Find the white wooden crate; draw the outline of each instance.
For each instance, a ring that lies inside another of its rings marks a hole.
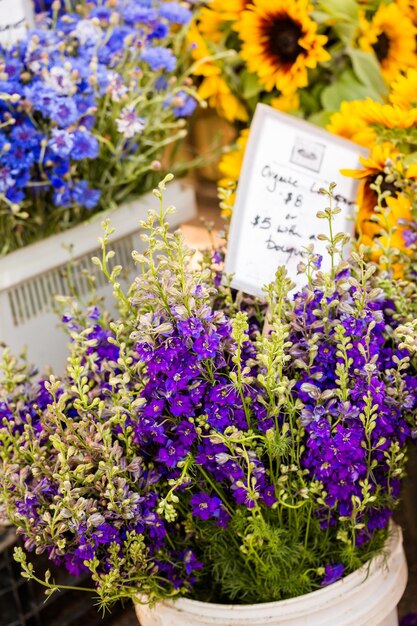
[[[59,320],[53,310],[55,296],[72,294],[71,287],[66,276],[66,269],[71,261],[71,276],[77,293],[82,297],[88,294],[89,284],[83,273],[84,268],[95,277],[97,294],[104,296],[106,306],[111,307],[114,302],[112,291],[100,269],[91,262],[91,258],[100,254],[98,239],[103,233],[101,222],[108,217],[115,230],[108,248],[115,251],[115,262],[133,270],[135,266],[130,254],[133,249],[141,251],[144,245],[140,238],[139,222],[147,217],[148,208],[158,208],[158,200],[151,192],[113,211],[103,212],[67,231],[33,244],[10,254],[0,260],[0,341],[6,344],[16,355],[26,346],[29,361],[41,369],[50,366],[58,374],[62,374],[68,352],[67,347],[68,337],[59,325]],[[172,229],[194,217],[196,212],[195,192],[189,184],[175,182],[168,185],[164,195],[164,206],[174,205],[178,210],[167,218]]]

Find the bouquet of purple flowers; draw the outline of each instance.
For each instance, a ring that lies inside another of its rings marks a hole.
[[[74,573],[90,571],[103,606],[122,598],[144,596],[151,600],[180,593],[202,600],[251,603],[277,600],[307,593],[352,572],[383,549],[390,519],[396,505],[417,404],[417,377],[407,349],[412,328],[403,326],[400,335],[394,282],[388,299],[379,285],[374,266],[366,264],[358,252],[348,262],[340,261],[344,235],[327,237],[334,270],[327,274],[320,272],[320,258],[309,249],[300,270],[306,274],[306,286],[292,297],[292,284],[282,267],[265,291],[268,309],[260,301],[234,293],[219,277],[222,255],[205,256],[196,264],[180,233],[170,234],[162,206],[163,183],[155,193],[161,201],[160,213],[151,212],[143,225],[146,253],[133,253],[139,274],[125,294],[117,280],[122,267],[108,268],[110,227],[106,223],[102,258],[96,260],[113,285],[120,307],[120,319],[114,320],[95,305],[84,311],[75,300],[63,318],[73,341],[65,378],[32,381],[30,372],[5,351],[0,384],[0,497],[4,513],[23,537],[27,549],[47,553],[50,559]],[[27,576],[37,578],[22,549],[15,553]],[[48,593],[57,587],[46,577]],[[332,220],[331,207],[321,214]]]
[[[197,105],[189,76],[190,66],[186,41],[186,28],[193,14],[186,4],[162,0],[152,3],[145,0],[82,3],[72,12],[41,13],[37,23],[24,40],[7,49],[0,50],[0,255],[71,226],[90,216],[93,212],[112,207],[130,197],[152,189],[164,166],[160,163],[167,146],[175,144],[186,135],[185,120]]]

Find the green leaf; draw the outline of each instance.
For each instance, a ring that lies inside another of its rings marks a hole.
[[[308,116],[319,112],[320,106],[320,99],[313,96],[315,95],[305,90],[301,90],[299,95],[300,97],[300,109]]]
[[[318,9],[325,12],[332,17],[336,17],[344,19],[351,21],[357,22],[358,19],[359,9],[358,3],[354,0],[343,0],[343,2],[340,0],[326,0],[318,3]]]
[[[375,92],[379,94],[380,99],[388,94],[388,87],[381,74],[380,67],[376,58],[374,55],[358,49],[349,48],[347,51],[349,57],[352,63],[353,71],[361,83],[371,87]]]
[[[321,127],[326,128],[330,121],[330,120],[332,113],[331,111],[321,111],[311,115],[308,119],[308,121],[316,125]]]
[[[343,101],[349,101],[357,99],[364,99],[370,97],[375,100],[380,100],[380,96],[374,89],[359,82],[352,70],[346,70],[340,75],[338,80],[324,89],[321,96],[321,100],[323,108],[328,111],[337,111]]]
[[[318,24],[326,24],[329,20],[329,16],[327,12],[316,10],[314,10],[310,15],[312,20]]]
[[[256,74],[247,72],[242,72],[242,80],[243,98],[246,100],[250,99],[256,96],[261,92],[262,88],[257,78]]]
[[[417,163],[417,152],[413,152],[409,154],[402,160],[404,161],[404,165],[406,166]]]
[[[335,33],[345,46],[351,45],[357,31],[357,26],[355,23],[347,22],[342,22],[342,21],[333,25],[332,28]]]

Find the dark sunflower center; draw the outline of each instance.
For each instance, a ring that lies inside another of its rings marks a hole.
[[[381,33],[378,37],[376,43],[372,46],[380,63],[385,60],[389,53],[390,45],[390,41],[385,33]]]
[[[399,189],[392,182],[388,182],[385,180],[383,180],[380,186],[381,193],[388,192],[386,191],[390,192],[390,196],[396,197],[398,194]],[[381,206],[386,207],[387,205],[386,199],[385,197],[382,201]],[[375,183],[378,177],[378,175],[375,176],[371,178],[371,183]]]
[[[267,32],[269,52],[283,63],[293,63],[299,54],[303,52],[303,48],[298,43],[303,34],[301,26],[289,18],[281,18],[268,24],[266,30]]]

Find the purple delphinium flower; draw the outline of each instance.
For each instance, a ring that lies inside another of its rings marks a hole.
[[[157,456],[157,460],[165,465],[169,468],[175,467],[178,463],[178,462],[182,460],[185,455],[185,451],[184,447],[174,443],[172,440],[168,440],[160,450]]]
[[[20,435],[19,444],[3,446],[15,457],[1,490],[12,499],[11,509],[27,531],[27,548],[35,548],[39,537],[46,537],[49,557],[79,574],[88,559],[94,558],[100,577],[112,573],[121,585],[132,583],[125,570],[130,554],[139,554],[147,564],[133,563],[135,584],[140,574],[145,586],[155,581],[168,593],[182,589],[191,593],[204,563],[205,576],[215,575],[220,549],[238,562],[252,576],[259,564],[263,577],[288,552],[288,569],[279,597],[291,593],[283,585],[300,581],[301,592],[333,583],[351,570],[344,540],[360,564],[385,540],[387,525],[398,497],[404,462],[403,452],[417,404],[417,378],[395,334],[394,302],[386,302],[375,289],[363,289],[352,268],[352,281],[325,281],[325,287],[306,287],[293,298],[279,299],[271,332],[261,335],[265,306],[240,294],[213,288],[213,261],[222,261],[216,256],[197,272],[184,262],[188,254],[179,237],[164,227],[166,215],[153,213],[145,228],[152,244],[140,261],[142,271],[121,299],[121,319],[113,324],[105,311],[90,307],[82,313],[75,304],[66,317],[75,344],[66,378],[24,392],[14,404],[6,391],[0,388],[1,437]],[[57,188],[64,201],[78,183],[57,170]],[[65,504],[59,523],[51,530],[47,513],[61,502]],[[57,532],[65,541],[59,553],[55,548]],[[36,451],[36,471],[27,462]],[[246,561],[247,550],[260,556]]]
[[[405,245],[408,247],[414,246],[417,242],[417,231],[412,229],[403,229],[402,231],[402,235]]]
[[[417,626],[417,613],[409,613],[400,620],[400,626]]]
[[[321,583],[321,586],[326,586],[331,584],[341,579],[344,572],[344,568],[343,564],[339,563],[340,564],[327,564],[325,567],[325,571],[324,576]]]
[[[222,503],[221,499],[217,496],[210,496],[204,492],[199,494],[195,494],[191,497],[190,502],[192,509],[193,515],[203,520],[207,520],[213,517],[215,518],[220,516],[221,509]]]

